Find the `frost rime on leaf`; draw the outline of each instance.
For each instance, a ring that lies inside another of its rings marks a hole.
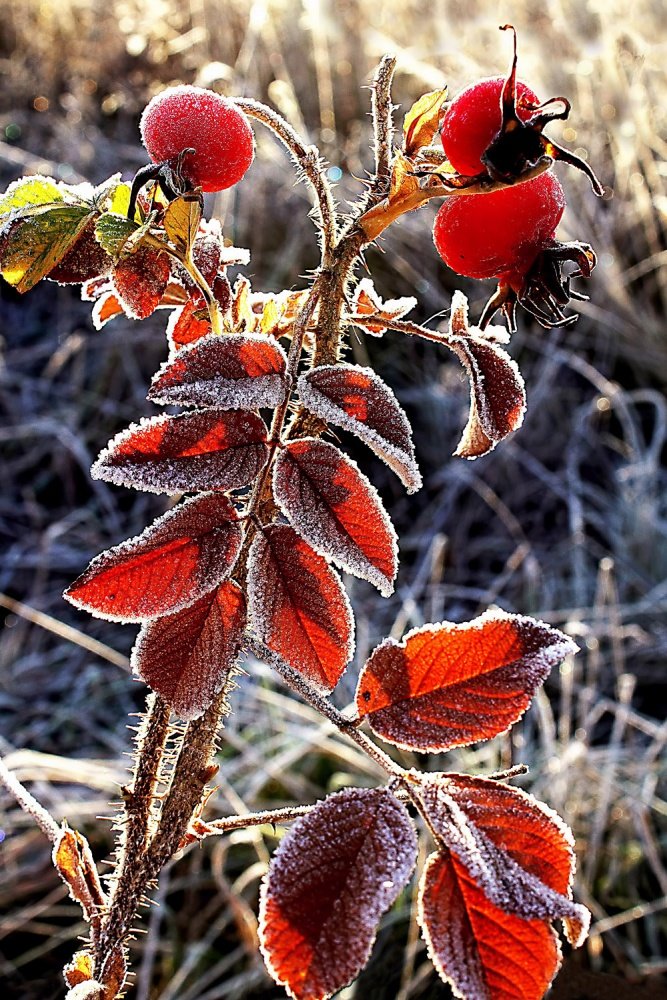
[[[522,424],[525,411],[525,385],[516,363],[501,347],[488,342],[479,330],[468,326],[467,298],[457,290],[452,297],[450,327],[450,337],[447,342],[466,369],[470,382],[470,411],[468,421],[454,455],[471,459],[487,454],[503,439]]]
[[[404,412],[390,388],[369,368],[340,364],[312,369],[299,379],[298,388],[302,400],[311,412],[357,435],[392,468],[405,485],[409,493],[416,492],[423,484],[415,458],[410,425]]]
[[[278,455],[274,469],[274,491],[277,502],[298,532],[316,549],[353,574],[374,584],[385,597],[391,594],[397,569],[397,543],[395,531],[377,492],[355,464],[332,445],[318,440],[305,438],[289,443]]]
[[[176,494],[181,492],[236,488],[249,484],[263,467],[268,457],[266,426],[259,416],[253,411],[209,409],[175,416],[162,416],[143,420],[117,435],[100,455],[91,470],[93,477],[151,492]]]
[[[388,638],[375,649],[362,670],[357,689],[356,702],[360,717],[367,717],[373,731],[395,745],[414,750],[437,752],[491,738],[504,731],[521,716],[554,665],[576,650],[575,644],[559,631],[527,617],[488,611],[474,621],[457,625],[445,622],[417,628],[408,633],[400,643]]]
[[[577,947],[585,940],[590,916],[584,907],[572,901],[571,885],[574,863],[571,833],[557,815],[527,794],[495,781],[459,775],[430,775],[422,780],[421,798],[442,850],[430,858],[421,881],[419,916],[434,963],[440,972],[466,1000],[482,996],[490,1000],[540,1000],[560,965],[560,949],[548,923],[561,917],[570,942]],[[503,954],[503,967],[498,966],[497,953]]]
[[[244,594],[235,582],[227,581],[185,609],[143,625],[132,651],[131,662],[133,669],[153,690],[158,692],[180,717],[187,720],[195,719],[206,710],[225,683],[238,651],[246,619]]]
[[[339,578],[322,556],[313,551],[290,526],[273,524],[266,527],[253,541],[249,560],[248,587],[250,620],[262,640],[321,690],[332,691],[354,652],[354,620],[347,596]]]
[[[414,827],[404,806],[388,790],[349,788],[328,797],[294,825],[279,846],[262,887],[259,920],[260,945],[270,971],[296,1000],[323,1000],[340,990],[362,970],[368,959],[381,915],[391,906],[408,879],[416,861],[417,845]]]
[[[278,406],[285,399],[286,387],[285,375],[286,356],[278,343],[261,337],[248,335],[209,335],[180,352],[177,356],[165,363],[153,379],[148,398],[161,403],[177,403],[190,405],[253,409]]]
[[[65,598],[96,616],[117,621],[139,621],[151,619],[183,608],[218,586],[230,573],[240,550],[242,534],[234,508],[226,497],[216,494],[208,494],[187,501],[157,520],[140,534],[97,556],[85,571],[65,592]]]
[[[135,319],[143,319],[151,315],[159,304],[168,284],[171,270],[169,258],[165,253],[146,246],[140,246],[134,253],[118,262],[113,268],[112,277],[114,287],[127,315]]]

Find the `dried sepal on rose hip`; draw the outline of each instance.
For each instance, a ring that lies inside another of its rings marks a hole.
[[[567,162],[586,173],[596,194],[602,196],[604,191],[592,168],[582,159],[545,136],[542,132],[548,123],[555,120],[566,120],[571,110],[570,102],[565,97],[554,97],[542,103],[527,83],[516,79],[517,59],[516,30],[510,25],[504,25],[500,30],[512,30],[514,38],[514,55],[508,76],[485,78],[474,83],[457,95],[448,107],[442,122],[440,132],[443,149],[452,166],[463,176],[477,178],[480,174],[508,184],[515,182],[522,174],[538,165],[543,157]]]

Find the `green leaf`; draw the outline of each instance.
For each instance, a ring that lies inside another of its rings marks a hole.
[[[49,204],[60,203],[64,202],[64,188],[51,178],[39,175],[21,178],[9,185],[6,192],[0,199],[0,218],[16,210],[28,208],[32,206],[43,206]]]
[[[29,290],[58,264],[76,242],[91,216],[90,207],[81,205],[68,205],[60,203],[41,206],[30,205],[25,214],[7,225],[2,232],[0,240],[0,272],[7,282],[23,293]]]
[[[96,238],[109,255],[115,258],[120,257],[127,242],[137,231],[139,227],[136,223],[128,219],[127,215],[114,212],[109,212],[100,216],[96,224],[95,231]]]

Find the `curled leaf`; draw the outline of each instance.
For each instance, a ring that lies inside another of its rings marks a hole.
[[[424,146],[430,145],[438,131],[443,105],[447,97],[447,88],[442,88],[425,94],[414,103],[405,117],[403,127],[403,148],[406,156],[412,157]]]

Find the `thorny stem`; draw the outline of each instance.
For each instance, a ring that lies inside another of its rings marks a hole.
[[[332,723],[338,730],[346,735],[352,740],[391,777],[397,779],[402,784],[408,780],[408,772],[398,764],[363,733],[358,728],[358,722],[344,715],[301,674],[295,670],[280,656],[263,643],[252,636],[246,634],[245,641],[246,648],[258,658],[272,667],[290,688]]]
[[[388,186],[391,170],[393,127],[393,107],[391,99],[391,86],[396,65],[396,57],[392,55],[384,55],[375,73],[372,88],[372,112],[375,160],[375,186],[380,194]]]
[[[224,834],[236,830],[253,826],[266,825],[275,826],[282,823],[289,822],[309,813],[314,806],[312,805],[294,806],[260,812],[235,815],[212,821],[206,823],[206,835],[213,831],[220,834]]]
[[[322,231],[322,265],[324,269],[330,266],[337,238],[336,213],[331,188],[323,172],[319,150],[314,146],[306,146],[293,128],[279,115],[269,107],[255,100],[243,98],[237,98],[232,102],[249,116],[261,122],[280,140],[290,153],[299,171],[303,173],[310,183],[316,196]]]

